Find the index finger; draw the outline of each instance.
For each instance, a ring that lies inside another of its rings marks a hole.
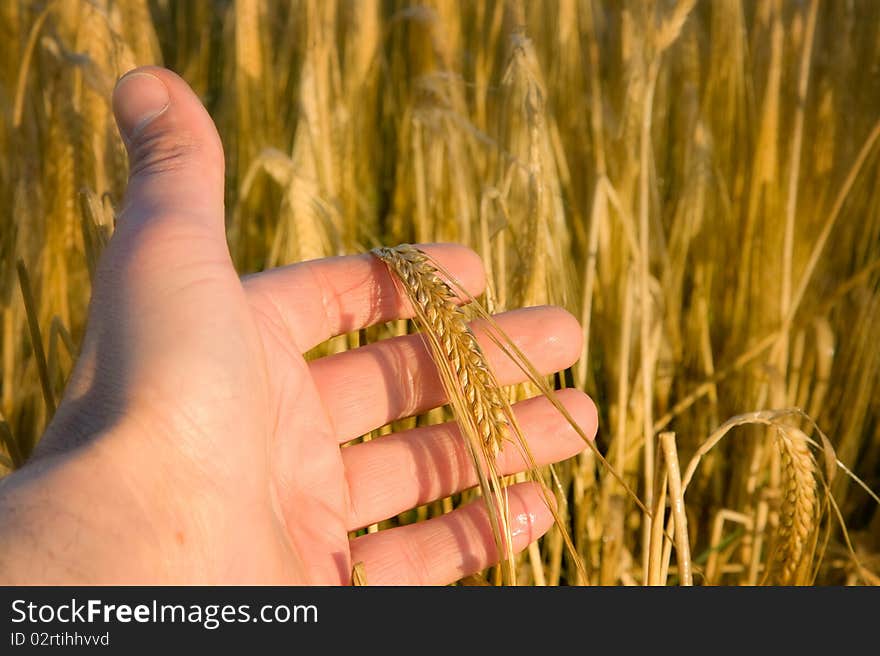
[[[331,337],[387,321],[413,317],[413,310],[402,289],[384,263],[370,253],[356,255],[325,258],[290,265],[245,277],[243,283],[252,305],[264,312],[277,313],[300,351],[305,352]],[[484,270],[479,256],[469,248],[455,244],[430,244],[417,246],[448,271],[471,296],[482,294],[486,283]]]

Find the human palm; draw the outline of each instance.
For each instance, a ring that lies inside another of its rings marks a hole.
[[[444,584],[498,561],[484,504],[478,501],[427,521],[350,538],[351,532],[477,483],[463,442],[454,423],[417,428],[345,448],[341,445],[390,422],[446,403],[443,389],[427,349],[418,335],[399,337],[307,362],[303,354],[332,336],[411,315],[411,309],[383,264],[368,254],[316,260],[240,278],[232,266],[224,234],[222,147],[212,122],[186,83],[169,71],[150,67],[125,76],[114,94],[114,109],[129,152],[132,170],[123,211],[97,271],[86,338],[63,402],[34,456],[45,472],[88,471],[92,479],[118,482],[105,505],[125,507],[130,528],[118,532],[120,542],[136,541],[137,562],[114,563],[103,555],[104,569],[82,569],[79,579],[124,582],[348,584],[353,562],[362,561],[370,584],[409,583]],[[580,329],[570,314],[545,306],[506,313],[496,319],[538,368],[546,373],[569,366],[580,354]],[[539,464],[566,458],[583,448],[583,442],[544,398],[517,403],[515,410]],[[524,483],[511,488],[511,523],[517,551],[549,528],[552,519],[535,484]],[[480,261],[472,251],[452,244],[422,247],[476,296],[485,283]],[[596,414],[588,397],[568,390],[559,396],[587,433],[595,432]],[[518,382],[523,375],[486,339],[483,345],[502,383]],[[512,473],[525,467],[515,448],[507,448],[499,455],[501,470]],[[22,486],[39,477],[22,469]]]

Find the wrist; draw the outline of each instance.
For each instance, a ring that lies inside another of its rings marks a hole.
[[[138,461],[124,429],[119,428],[92,438],[74,449],[43,455],[0,482],[0,512],[5,518],[0,528],[0,580],[8,584],[82,584],[155,582],[172,578],[173,560],[166,551],[167,538],[156,529],[167,525],[157,515],[168,510],[160,504],[144,505],[145,492],[154,484],[147,460]]]

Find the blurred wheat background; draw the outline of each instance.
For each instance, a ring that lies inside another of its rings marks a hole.
[[[601,411],[597,446],[654,513],[653,523],[589,451],[559,466],[561,510],[592,584],[684,583],[683,549],[696,584],[875,584],[880,582],[880,512],[874,491],[880,486],[880,9],[875,1],[739,0],[377,1],[6,0],[0,4],[0,391],[0,475],[23,464],[54,410],[82,336],[94,261],[111,232],[124,189],[127,161],[108,104],[116,77],[137,64],[164,64],[181,74],[202,98],[218,125],[227,155],[227,224],[231,252],[242,274],[300,260],[406,242],[459,241],[483,255],[491,283],[484,302],[494,312],[530,304],[559,303],[582,319],[585,340],[582,360],[552,382],[584,389]],[[521,582],[552,585],[573,582],[573,566],[555,530],[519,559]],[[335,351],[412,328],[404,322],[332,341],[321,352]],[[462,500],[456,495],[369,530],[443,513]]]

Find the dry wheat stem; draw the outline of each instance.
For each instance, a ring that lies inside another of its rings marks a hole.
[[[674,522],[676,551],[680,581],[682,586],[693,586],[689,537],[687,527],[687,518],[685,509],[678,457],[675,442],[675,435],[671,432],[664,432],[659,437],[666,470],[668,474],[668,483],[672,516]],[[662,518],[658,517],[657,523],[662,523]]]
[[[653,516],[658,519],[652,523],[648,561],[647,586],[658,586],[663,584],[661,576],[661,565],[663,549],[663,521],[658,521],[663,517],[666,504],[668,484],[666,468],[662,464],[655,469]]]
[[[56,408],[49,370],[37,317],[37,305],[32,289],[28,272],[23,261],[19,260],[17,266],[20,288],[25,306],[31,342],[38,367],[39,377],[44,397],[44,401],[50,416],[54,414]]]
[[[844,205],[864,165],[880,136],[880,120],[874,126],[859,152],[844,181],[820,233],[814,245],[798,286],[794,292],[788,313],[785,318],[784,325],[788,325],[792,320],[802,301],[832,231],[842,211]]]

